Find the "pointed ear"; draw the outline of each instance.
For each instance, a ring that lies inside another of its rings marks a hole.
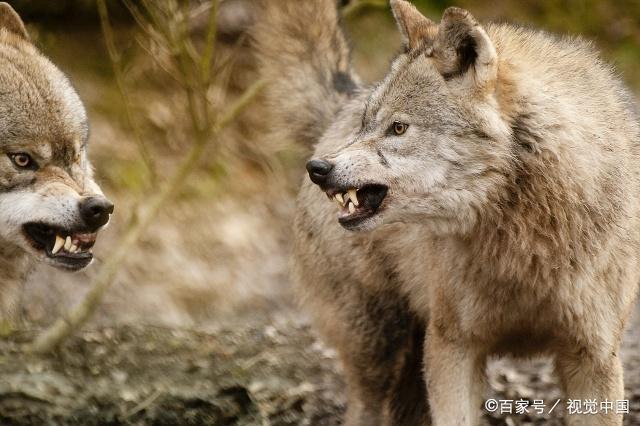
[[[29,36],[27,32],[24,24],[21,18],[9,4],[5,2],[0,2],[0,28],[3,28],[26,40],[29,40]]]
[[[443,76],[447,79],[463,76],[472,76],[475,85],[485,86],[493,82],[497,77],[497,56],[495,48],[485,31],[468,11],[453,7],[445,10],[439,26],[438,34],[433,51],[433,56],[436,60],[436,66]]]
[[[403,0],[390,0],[391,8],[403,37],[403,41],[406,51],[411,51],[430,44],[434,41],[438,28],[438,26],[419,12],[416,7],[407,1]]]

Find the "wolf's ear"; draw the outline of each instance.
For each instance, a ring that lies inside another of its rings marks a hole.
[[[419,12],[412,4],[404,0],[390,0],[391,8],[403,37],[403,41],[406,51],[410,51],[432,44],[438,31],[438,26]]]
[[[486,86],[491,84],[497,77],[497,55],[493,44],[484,30],[469,12],[459,8],[451,7],[445,10],[439,26],[438,35],[434,44],[433,55],[438,69],[446,80],[461,76],[471,76],[474,85]]]
[[[24,24],[21,18],[9,4],[5,2],[0,2],[0,28],[4,28],[26,40],[29,40],[29,36],[27,32]]]

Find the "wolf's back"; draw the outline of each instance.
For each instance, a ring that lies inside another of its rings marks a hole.
[[[260,74],[269,81],[266,97],[272,120],[270,127],[277,132],[277,136],[309,146],[314,144],[334,118],[341,106],[357,88],[356,79],[351,70],[348,46],[340,26],[336,0],[261,0],[256,24],[253,29],[253,37],[260,65]]]

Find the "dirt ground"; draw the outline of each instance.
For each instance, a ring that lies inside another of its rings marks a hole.
[[[54,356],[44,357],[24,355],[20,348],[32,338],[33,332],[22,332],[0,340],[0,425],[339,425],[345,408],[344,388],[335,352],[324,346],[307,325],[288,317],[239,324],[203,331],[145,326],[122,326],[84,332],[73,338]],[[549,405],[561,397],[548,360],[536,360],[524,364],[501,360],[491,362],[489,368],[490,389],[486,397],[501,400],[542,399]],[[630,413],[625,420],[625,425],[640,425],[640,306],[625,339],[623,353],[627,391],[626,397],[630,400]],[[560,409],[550,415],[485,415],[485,425],[562,425]]]

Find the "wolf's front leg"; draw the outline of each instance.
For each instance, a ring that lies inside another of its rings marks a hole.
[[[419,426],[429,424],[425,381],[423,376],[422,349],[425,332],[422,322],[409,313],[405,304],[388,298],[380,300],[372,300],[362,300],[364,309],[351,318],[345,325],[350,328],[346,332],[351,335],[347,343],[338,348],[344,365],[348,388],[348,408],[345,425],[352,426],[382,426],[411,425]]]
[[[325,336],[337,349],[344,368],[346,378],[348,398],[345,426],[389,426],[404,425],[419,426],[429,424],[426,391],[423,373],[423,346],[425,331],[424,322],[411,312],[407,303],[393,291],[381,291],[371,294],[357,283],[341,283],[340,290],[335,292],[332,299],[324,301],[317,324]]]
[[[624,391],[622,365],[618,355],[618,347],[610,351],[606,351],[607,357],[598,357],[586,351],[560,354],[556,355],[556,367],[564,389],[567,400],[581,401],[581,405],[588,400],[595,401],[597,405],[596,413],[577,412],[573,414],[565,413],[566,424],[570,426],[615,426],[622,425],[623,421],[622,415],[616,413],[616,402],[624,399]],[[601,403],[607,401],[612,402],[612,409],[602,410]]]
[[[480,424],[482,400],[484,392],[486,357],[469,345],[462,345],[447,339],[434,325],[430,323],[425,346],[425,356],[427,386],[429,393],[429,402],[434,426],[474,426]]]

